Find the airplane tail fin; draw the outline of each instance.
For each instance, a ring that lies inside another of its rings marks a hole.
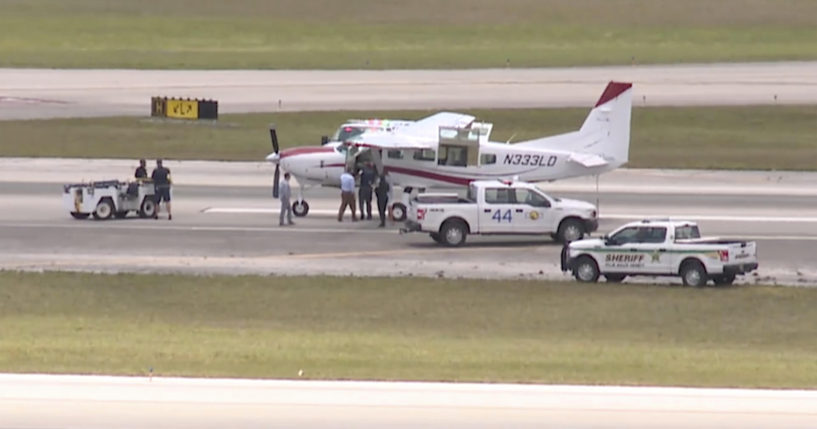
[[[606,170],[616,168],[628,162],[629,156],[631,112],[632,104],[632,84],[611,81],[607,86],[596,104],[587,117],[579,131],[517,143],[517,145],[572,152],[570,160],[589,168],[602,167]]]
[[[596,104],[587,117],[579,132],[582,137],[591,137],[587,140],[583,139],[583,147],[581,151],[598,155],[614,164],[621,165],[629,161],[630,130],[632,102],[632,84],[611,81],[608,85]]]

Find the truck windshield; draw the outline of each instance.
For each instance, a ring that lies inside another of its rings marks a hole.
[[[675,227],[675,240],[693,239],[697,239],[701,237],[700,234],[699,229],[697,225],[683,225],[685,226]]]

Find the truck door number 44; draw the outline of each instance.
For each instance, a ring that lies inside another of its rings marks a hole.
[[[503,211],[500,208],[494,211],[491,219],[499,223],[506,221],[509,223],[512,222],[512,213],[510,209]]]

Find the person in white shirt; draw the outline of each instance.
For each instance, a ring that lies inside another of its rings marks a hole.
[[[355,178],[348,169],[341,176],[341,203],[338,214],[338,221],[341,222],[347,206],[350,208],[352,215],[352,221],[357,221],[356,212],[355,187]]]
[[[283,181],[279,182],[279,188],[278,192],[281,205],[279,219],[279,225],[284,226],[284,219],[286,215],[288,225],[294,225],[292,218],[292,210],[290,202],[291,196],[291,190],[289,182],[290,177],[290,173],[285,173]]]

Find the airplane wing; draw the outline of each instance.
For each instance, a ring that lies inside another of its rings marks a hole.
[[[435,139],[417,137],[413,136],[405,135],[401,133],[366,133],[346,143],[357,146],[377,148],[387,150],[415,150],[430,149],[434,147]]]
[[[464,128],[471,124],[476,118],[470,115],[450,112],[440,112],[417,121],[404,127],[401,127],[397,132],[401,134],[437,140],[440,126],[449,127]]]
[[[381,132],[364,133],[348,143],[353,145],[391,150],[409,149],[414,150],[429,149],[433,148],[438,140],[440,127],[454,127],[461,128],[466,127],[476,120],[474,116],[464,114],[448,112],[440,112],[407,125],[389,133]]]
[[[568,161],[574,162],[589,168],[602,166],[608,164],[608,161],[596,154],[586,153],[571,153],[569,157],[568,156]]]

